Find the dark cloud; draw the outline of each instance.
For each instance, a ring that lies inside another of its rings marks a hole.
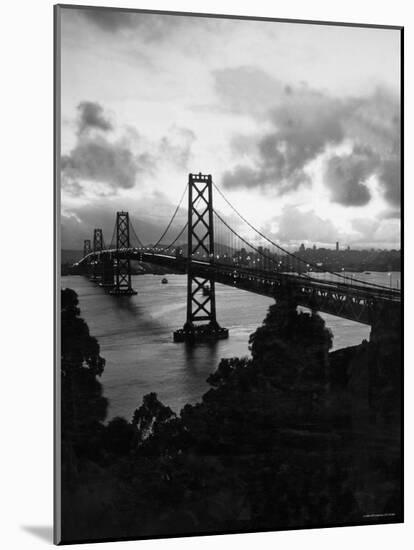
[[[79,113],[78,126],[78,134],[84,133],[92,129],[97,129],[105,132],[114,129],[108,118],[105,116],[103,108],[99,103],[88,101],[82,101],[77,108]]]
[[[371,195],[369,190],[365,183],[372,174],[378,164],[378,158],[369,151],[357,151],[355,148],[352,153],[348,155],[340,156],[335,155],[329,158],[326,164],[324,177],[329,186],[331,193],[331,200],[345,206],[362,206],[366,204],[370,201]]]
[[[192,28],[196,26],[201,29],[213,26],[208,19],[164,14],[159,14],[137,13],[127,11],[106,9],[86,9],[80,11],[81,15],[88,21],[101,30],[108,33],[129,32],[139,33],[139,35],[145,42],[153,42],[168,39],[174,33],[184,28]]]
[[[309,177],[304,169],[308,163],[318,156],[328,145],[340,143],[344,138],[344,130],[341,124],[347,106],[338,100],[331,98],[302,86],[297,91],[290,87],[288,93],[283,86],[283,96],[279,98],[279,104],[268,111],[267,118],[274,130],[259,138],[257,144],[253,167],[246,169],[239,165],[234,171],[225,173],[223,183],[226,188],[257,186],[271,188],[280,194],[295,190],[299,185],[309,183]]]
[[[235,188],[245,188],[247,189],[257,187],[262,183],[261,174],[257,169],[247,166],[237,165],[233,171],[224,173],[222,181],[223,186],[230,189]]]
[[[138,14],[126,11],[105,9],[87,9],[81,10],[81,14],[88,20],[98,27],[105,31],[114,32],[121,29],[128,29],[136,27],[139,21]]]
[[[378,88],[374,93],[367,97],[354,100],[351,116],[344,123],[347,136],[357,145],[354,149],[358,151],[364,151],[368,161],[375,157],[376,161],[371,164],[371,175],[377,176],[386,200],[391,208],[400,207],[401,179],[401,159],[400,155],[401,141],[400,107],[398,98],[385,89]]]
[[[123,128],[122,137],[115,139],[109,139],[108,132],[115,129],[101,105],[87,101],[79,103],[78,109],[79,113],[77,120],[77,140],[72,150],[61,158],[62,187],[68,195],[79,196],[85,194],[86,188],[90,181],[99,184],[100,188],[93,188],[94,195],[115,195],[119,189],[129,189],[134,187],[140,175],[153,172],[158,164],[169,164],[182,169],[186,168],[191,156],[191,148],[196,136],[191,130],[176,126],[169,129],[168,133],[157,142],[152,143],[145,139],[133,128],[129,127]]]
[[[363,183],[372,175],[377,175],[386,200],[393,206],[399,205],[400,189],[400,126],[398,98],[381,87],[369,96],[338,99],[326,93],[311,89],[305,82],[298,86],[285,85],[256,68],[241,67],[214,72],[216,88],[222,108],[240,114],[253,116],[259,121],[264,121],[272,128],[260,136],[235,136],[231,145],[234,154],[247,157],[248,163],[239,165],[224,174],[223,185],[228,188],[250,188],[257,187],[283,194],[294,191],[301,185],[310,183],[306,166],[331,147],[350,142],[353,148],[351,152],[342,156],[334,155],[326,160],[324,183],[330,189],[332,200],[346,206],[361,206],[368,203],[371,197],[370,191]]]
[[[133,136],[125,135],[121,138],[114,140],[108,138],[107,133],[114,129],[103,108],[100,104],[88,101],[83,101],[78,105],[77,132],[77,141],[70,153],[62,156],[61,160],[62,188],[69,194],[73,196],[81,196],[85,191],[82,181],[91,181],[103,185],[101,194],[115,194],[119,188],[128,189],[134,187],[138,174],[152,169],[154,162],[152,155],[147,151],[133,152],[130,137],[134,137],[135,147],[142,148],[139,135],[136,131]]]
[[[103,136],[94,136],[93,138],[87,137],[81,137],[69,155],[63,155],[61,162],[61,166],[64,182],[73,185],[72,181],[87,180],[105,184],[114,191],[120,188],[128,189],[134,187],[138,173],[151,167],[151,158],[149,154],[134,155],[127,145],[121,141],[111,142]]]
[[[382,164],[379,174],[379,178],[385,190],[385,198],[387,199],[391,206],[400,207],[401,197],[401,164],[399,155],[385,160]]]

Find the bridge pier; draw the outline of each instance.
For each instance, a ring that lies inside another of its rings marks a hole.
[[[212,180],[211,175],[204,175],[200,174],[189,174],[188,199],[188,241],[187,264],[187,318],[183,328],[174,331],[174,341],[194,343],[198,341],[213,341],[228,338],[228,329],[220,327],[216,318],[215,285],[214,279],[195,276],[193,269],[193,256],[197,251],[204,252],[210,259],[210,263],[214,264],[214,236],[213,219]]]
[[[135,295],[138,293],[131,287],[131,264],[129,258],[122,257],[122,250],[130,248],[129,213],[122,211],[117,213],[116,230],[117,237],[116,240],[117,256],[114,261],[115,277],[113,288],[109,291],[111,295],[121,296],[130,295]]]
[[[113,289],[114,285],[114,275],[115,277],[114,268],[114,262],[112,258],[111,258],[109,254],[104,254],[102,260],[102,279],[100,285],[103,288],[109,290]]]

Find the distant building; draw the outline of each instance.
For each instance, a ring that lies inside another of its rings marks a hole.
[[[336,242],[336,250],[338,253],[339,249],[339,242]]]

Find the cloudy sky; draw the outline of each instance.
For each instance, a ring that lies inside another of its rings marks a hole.
[[[190,172],[210,173],[232,203],[254,224],[284,245],[294,248],[300,243],[332,246],[338,239],[343,246],[394,248],[400,246],[400,38],[398,30],[357,28],[132,13],[109,10],[61,9],[62,248],[79,248],[95,227],[102,227],[109,241],[117,209],[129,210],[142,241],[155,241],[177,205]],[[228,207],[215,196],[215,205],[230,219]]]

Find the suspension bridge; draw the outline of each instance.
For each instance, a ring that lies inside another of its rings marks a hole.
[[[116,297],[137,294],[131,283],[131,262],[142,262],[164,267],[170,272],[187,274],[187,316],[183,327],[174,332],[174,341],[216,340],[228,337],[228,331],[217,322],[215,284],[219,283],[291,303],[375,327],[381,323],[397,324],[401,316],[401,290],[365,281],[345,273],[328,271],[322,266],[310,263],[268,237],[248,221],[230,202],[213,181],[212,175],[189,174],[188,183],[172,216],[155,244],[144,246],[133,226],[128,211],[117,212],[111,242],[105,243],[102,228],[94,229],[93,239],[84,240],[83,258],[73,266]],[[232,213],[230,224],[213,203],[213,188],[225,207]],[[185,224],[179,214],[186,193],[188,197],[187,214]],[[168,245],[162,243],[167,242],[174,237]]]

